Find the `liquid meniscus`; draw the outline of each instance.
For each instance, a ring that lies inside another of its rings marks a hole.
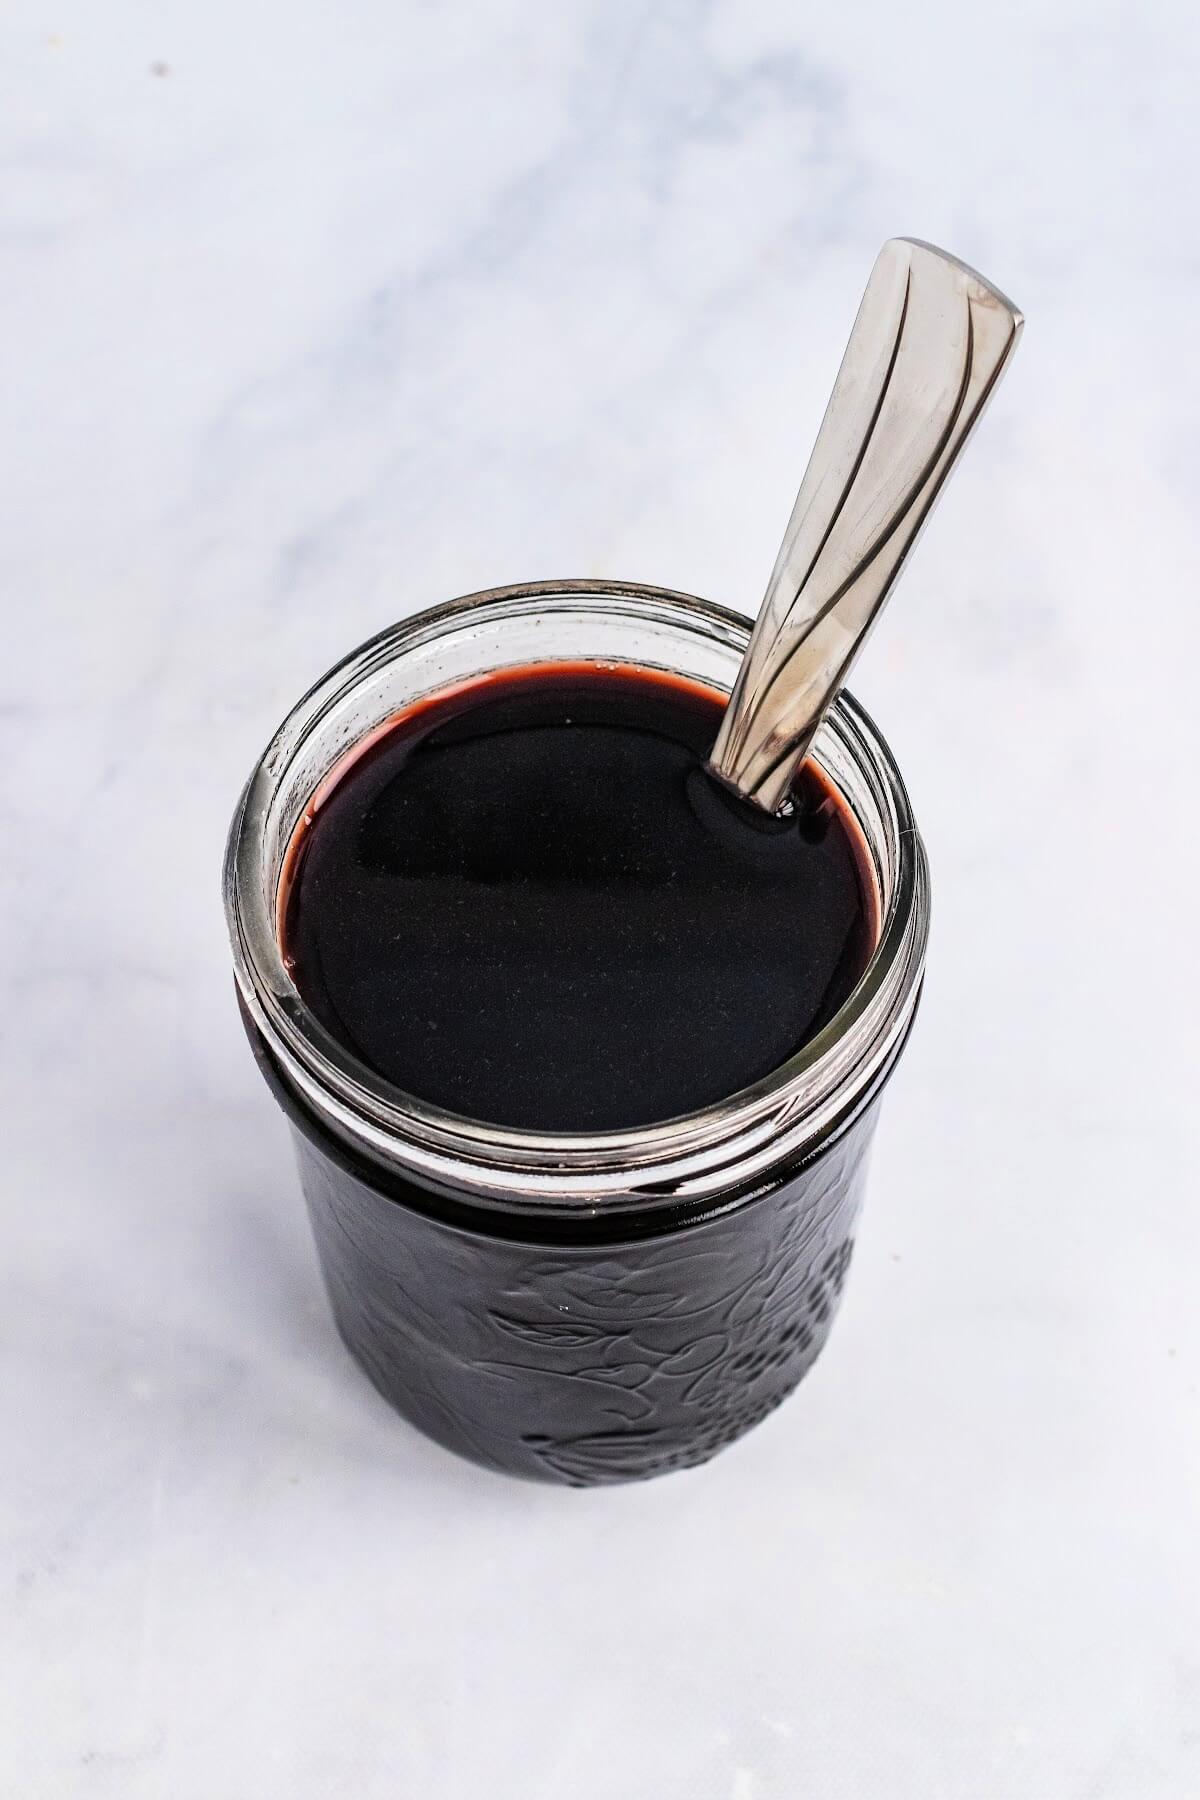
[[[414,705],[343,761],[295,833],[285,862],[280,911],[282,948],[299,994],[332,1035],[387,1083],[445,1109],[503,1127],[558,1133],[634,1128],[705,1107],[771,1074],[830,1021],[858,983],[877,942],[877,910],[864,841],[841,796],[810,761],[799,774],[789,819],[763,822],[703,772],[725,703],[723,695],[679,677],[626,665],[552,663],[499,672]]]

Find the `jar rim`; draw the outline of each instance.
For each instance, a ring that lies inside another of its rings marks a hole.
[[[224,896],[235,974],[244,1005],[287,1079],[323,1122],[354,1147],[426,1184],[468,1194],[479,1205],[568,1214],[660,1207],[666,1199],[704,1198],[766,1178],[775,1167],[809,1153],[873,1084],[899,1047],[915,1007],[924,960],[929,914],[927,863],[904,784],[885,741],[863,709],[844,692],[821,728],[812,753],[845,799],[872,853],[880,879],[880,930],[877,945],[856,987],[830,1022],[774,1071],[717,1103],[655,1124],[601,1132],[551,1133],[516,1130],[457,1115],[389,1084],[331,1035],[305,1004],[286,969],[275,922],[279,868],[269,854],[275,811],[301,750],[315,742],[345,698],[400,659],[463,630],[551,612],[617,616],[707,641],[729,657],[730,681],[750,635],[750,621],[726,608],[673,590],[619,581],[559,580],[484,590],[412,615],[350,652],[314,685],[285,718],[255,766],[234,815],[225,858]],[[856,799],[843,785],[850,767],[863,785]]]

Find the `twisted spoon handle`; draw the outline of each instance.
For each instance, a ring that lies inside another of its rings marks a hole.
[[[1018,309],[978,274],[940,249],[913,239],[887,241],[875,263],[709,765],[715,774],[768,813],[780,809],[824,715],[844,682],[954,464],[1015,348],[1023,321]]]

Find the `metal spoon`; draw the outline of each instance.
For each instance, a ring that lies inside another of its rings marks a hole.
[[[884,245],[872,271],[816,443],[708,767],[717,777],[767,813],[780,811],[826,711],[841,689],[930,511],[1014,350],[1024,321],[1020,312],[979,274],[932,244],[895,238]]]

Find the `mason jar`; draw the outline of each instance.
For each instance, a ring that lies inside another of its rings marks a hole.
[[[901,779],[883,738],[854,699],[843,693],[822,726],[811,752],[858,826],[867,850],[879,925],[877,946],[856,988],[830,1023],[767,1077],[702,1110],[636,1129],[559,1135],[509,1129],[450,1113],[388,1084],[324,1029],[292,984],[281,947],[279,912],[287,847],[350,751],[418,701],[497,670],[557,662],[621,664],[674,674],[728,695],[749,638],[749,621],[692,596],[630,583],[564,580],[491,590],[410,617],[354,651],[318,682],[282,723],[253,772],[234,816],[225,863],[225,905],[243,1017],[258,1064],[291,1123],[303,1189],[336,1324],[352,1356],[399,1413],[446,1446],[495,1469],[576,1486],[641,1478],[700,1463],[762,1420],[798,1385],[824,1347],[850,1265],[869,1147],[883,1090],[905,1042],[918,1001],[930,913],[927,864]]]

